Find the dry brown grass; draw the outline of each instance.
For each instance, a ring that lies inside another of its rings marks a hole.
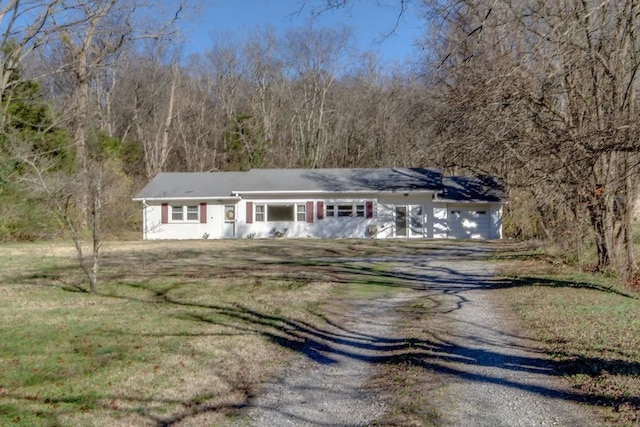
[[[333,262],[341,257],[363,257],[408,251],[429,251],[427,246],[403,242],[294,240],[238,241],[107,242],[103,250],[98,296],[85,292],[84,277],[76,266],[75,249],[66,243],[17,244],[0,247],[0,315],[3,340],[0,344],[0,425],[156,425],[164,423],[179,425],[224,425],[259,389],[262,382],[281,368],[328,319],[322,317],[347,312],[354,291],[360,296],[384,286],[376,282],[375,272],[363,272],[348,262]]]
[[[377,256],[430,254],[433,249],[448,245],[476,244],[455,242],[284,239],[280,240],[108,242],[104,247],[98,295],[85,293],[84,279],[76,264],[74,248],[67,244],[5,245],[0,250],[0,424],[39,426],[68,425],[225,425],[260,389],[260,384],[286,365],[288,358],[302,349],[306,340],[330,321],[340,322],[354,298],[374,297],[402,290],[403,281],[387,274],[392,266],[375,262]],[[487,249],[505,250],[495,258],[514,282],[499,293],[519,307],[523,325],[548,334],[541,337],[553,352],[586,362],[601,360],[618,371],[573,371],[577,386],[597,393],[611,389],[614,408],[624,415],[620,420],[631,420],[638,402],[625,396],[637,396],[637,373],[617,369],[637,366],[638,332],[636,299],[608,291],[606,282],[587,285],[594,275],[575,276],[571,267],[538,251],[503,242],[486,244]],[[398,356],[372,384],[398,397],[388,422],[397,425],[427,425],[439,422],[423,398],[438,391],[438,381],[422,368],[412,365],[409,350],[406,363]],[[428,341],[433,330],[446,334],[446,325],[432,324],[429,315],[441,301],[427,299],[403,309],[398,335]],[[608,348],[617,349],[620,357],[602,351],[603,337]],[[620,320],[623,329],[607,329]]]

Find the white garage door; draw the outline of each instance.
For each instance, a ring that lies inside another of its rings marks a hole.
[[[471,239],[489,239],[490,235],[490,215],[488,209],[465,209],[451,208],[449,212],[450,237],[454,238]]]

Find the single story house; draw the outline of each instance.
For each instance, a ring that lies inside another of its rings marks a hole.
[[[134,197],[143,204],[143,239],[257,238],[278,237],[353,238],[433,238],[502,239],[502,208],[505,198],[501,183],[497,178],[444,176],[438,169],[416,168],[357,169],[257,169],[241,172],[160,173]]]

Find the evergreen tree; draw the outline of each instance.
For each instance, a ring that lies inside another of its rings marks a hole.
[[[23,159],[29,159],[43,165],[46,171],[68,171],[74,167],[74,154],[69,148],[69,136],[67,131],[56,123],[55,117],[49,104],[45,101],[40,84],[35,81],[23,78],[20,69],[13,69],[11,73],[6,89],[0,96],[1,117],[0,122],[0,240],[29,240],[43,237],[54,229],[54,218],[47,214],[47,210],[35,194],[25,188]]]

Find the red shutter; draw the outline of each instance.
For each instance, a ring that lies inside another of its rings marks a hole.
[[[366,218],[373,218],[373,202],[371,201],[367,201],[366,204]]]
[[[203,224],[207,223],[207,204],[205,203],[200,203],[200,223],[204,223]]]
[[[253,223],[253,202],[247,201],[246,204],[246,223],[249,224]]]
[[[314,202],[309,200],[306,204],[306,217],[307,223],[313,223],[314,221]]]
[[[168,222],[168,205],[167,203],[163,203],[161,206],[161,223],[163,224],[167,224]]]
[[[318,201],[317,204],[317,218],[318,220],[322,220],[324,217],[324,202],[322,201]]]

